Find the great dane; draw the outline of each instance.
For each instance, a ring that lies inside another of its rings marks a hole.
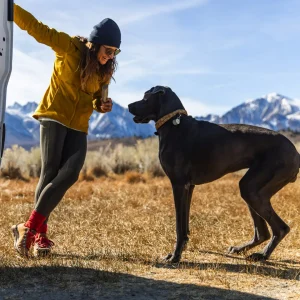
[[[294,145],[284,136],[274,131],[259,127],[239,124],[218,125],[205,121],[199,121],[188,115],[176,94],[169,87],[157,86],[146,92],[142,100],[129,104],[129,112],[134,115],[133,120],[137,123],[148,123],[151,119],[155,122],[159,143],[159,158],[163,169],[170,180],[172,186],[176,212],[176,227],[177,239],[173,253],[166,256],[166,260],[172,262],[179,262],[183,251],[188,241],[189,229],[189,217],[192,194],[195,186],[213,181],[228,173],[244,169],[249,169],[239,182],[241,196],[247,204],[254,224],[254,235],[252,240],[240,246],[233,246],[229,248],[229,253],[242,253],[270,239],[263,251],[251,254],[247,259],[259,261],[268,259],[276,247],[290,230],[289,226],[277,215],[270,203],[270,198],[287,184],[296,180],[299,169],[300,157]],[[268,223],[272,231],[272,235],[270,235],[267,225]]]

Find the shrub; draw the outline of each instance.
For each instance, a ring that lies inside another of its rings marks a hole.
[[[136,151],[135,147],[126,147],[121,144],[119,144],[114,150],[109,157],[109,161],[111,166],[112,171],[116,174],[123,174],[129,171],[135,170],[139,170],[139,165],[137,160]]]
[[[9,148],[5,150],[3,154],[3,158],[1,164],[1,176],[6,178],[13,179],[28,180],[28,179],[30,175],[29,169],[30,161],[28,160],[29,156],[27,151],[23,148],[16,145],[14,145],[11,149]]]
[[[154,137],[155,138],[149,138],[145,140],[141,140],[137,141],[136,149],[137,151],[137,158],[139,162],[140,167],[140,171],[144,173],[148,173],[154,177],[158,177],[165,176],[165,174],[161,166],[158,155],[159,148],[158,139]]]
[[[135,146],[125,146],[121,143],[114,146],[110,143],[96,151],[88,151],[86,157],[84,165],[80,174],[79,180],[93,180],[98,177],[107,176],[111,173],[118,174],[125,174],[126,172],[133,171],[139,174],[149,174],[155,177],[165,175],[161,167],[158,157],[158,138],[151,138],[143,140],[138,140]],[[40,148],[33,148],[29,151],[28,151],[21,147],[15,145],[10,148],[5,149],[1,167],[1,176],[16,179],[20,179],[24,180],[31,177],[39,177],[41,170]]]
[[[84,166],[83,168],[80,172],[79,176],[78,181],[93,181],[94,179],[94,177],[90,174]]]
[[[145,183],[146,181],[146,180],[143,175],[135,171],[129,171],[125,173],[125,178],[126,182],[133,184],[136,183],[141,183],[139,182]]]

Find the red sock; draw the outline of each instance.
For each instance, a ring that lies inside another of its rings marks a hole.
[[[47,233],[47,223],[43,223],[38,229],[37,232],[40,233]]]
[[[46,217],[42,215],[35,210],[33,210],[28,220],[25,224],[25,227],[27,227],[36,231],[41,227],[46,219]]]

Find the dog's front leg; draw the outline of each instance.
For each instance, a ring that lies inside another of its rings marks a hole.
[[[175,205],[176,215],[176,229],[177,239],[174,252],[166,257],[166,260],[171,262],[176,263],[180,261],[182,252],[186,245],[188,241],[188,234],[189,204],[188,197],[190,184],[180,185],[172,184]]]

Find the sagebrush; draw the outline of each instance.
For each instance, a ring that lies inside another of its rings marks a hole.
[[[103,176],[108,176],[111,174],[124,174],[131,171],[137,172],[143,174],[147,173],[155,177],[164,176],[158,157],[158,141],[156,137],[143,140],[138,140],[134,146],[125,146],[120,143],[113,148],[109,142],[105,147],[101,147],[96,151],[88,151],[83,168],[80,175],[80,179],[91,180]],[[41,166],[40,149],[37,147],[28,151],[18,145],[14,145],[4,151],[1,167],[1,177],[26,180],[33,178],[39,177]]]

